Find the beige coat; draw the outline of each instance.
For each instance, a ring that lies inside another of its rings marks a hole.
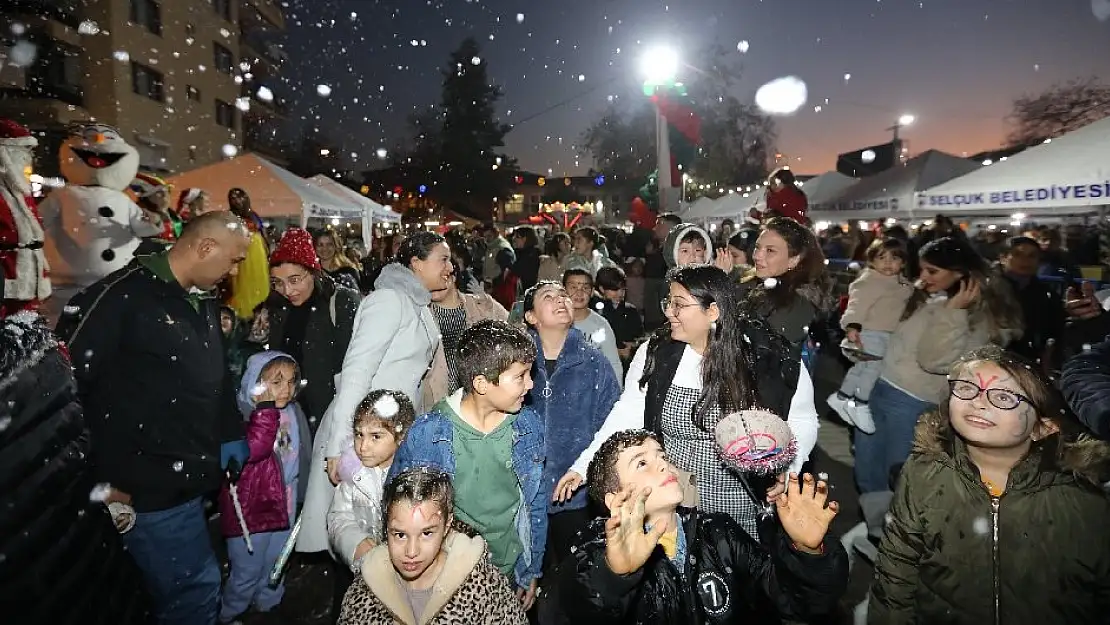
[[[863,330],[886,332],[893,332],[898,325],[907,301],[914,291],[913,287],[902,275],[888,276],[868,268],[850,285],[847,307],[841,319],[841,327],[847,329],[850,324],[858,324]]]
[[[430,411],[433,406],[449,394],[449,371],[442,341],[441,340],[432,359],[427,375],[422,382],[420,402],[417,407],[420,413]],[[508,313],[503,306],[487,294],[477,295],[459,293],[465,313],[467,327],[486,319],[508,320]]]
[[[952,364],[968,351],[994,343],[1004,346],[1022,334],[1020,329],[999,328],[995,333],[999,335],[992,340],[992,329],[985,310],[981,310],[981,305],[967,310],[948,308],[946,299],[940,297],[922,305],[907,319],[899,323],[892,335],[883,363],[881,378],[913,396],[926,402],[939,403],[947,397],[947,375]]]
[[[479,537],[471,538],[453,530],[446,539],[443,548],[446,553],[446,561],[432,588],[430,599],[422,615],[415,615],[400,585],[399,577],[392,565],[386,544],[376,547],[366,556],[361,573],[346,593],[338,621],[338,625],[526,625],[528,621],[520,602],[507,579],[489,561],[485,541]]]

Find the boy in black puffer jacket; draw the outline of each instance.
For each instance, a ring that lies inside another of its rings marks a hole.
[[[763,549],[728,516],[679,507],[684,495],[676,473],[655,436],[645,430],[630,430],[614,434],[601,448],[589,466],[587,479],[591,497],[609,508],[609,519],[595,521],[563,564],[554,587],[563,615],[541,614],[542,621],[557,622],[568,617],[575,625],[639,623],[697,625],[780,623],[782,617],[805,618],[833,611],[846,587],[849,572],[846,554],[837,541],[825,541],[826,530],[838,507],[831,501],[826,508],[827,485],[805,474],[800,488],[798,475],[792,475],[786,493],[776,502],[781,525],[768,522],[769,552]]]

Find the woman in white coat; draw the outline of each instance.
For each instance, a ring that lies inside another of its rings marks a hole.
[[[353,334],[346,352],[337,384],[337,393],[323,419],[314,441],[313,456],[296,551],[312,553],[329,550],[326,519],[338,476],[338,459],[353,440],[352,422],[355,409],[371,390],[388,389],[403,392],[411,399],[418,400],[420,387],[440,341],[440,331],[430,310],[431,292],[445,289],[452,278],[451,250],[442,236],[431,232],[418,232],[403,240],[394,262],[384,267],[375,284],[375,290],[363,300],[355,316]]]

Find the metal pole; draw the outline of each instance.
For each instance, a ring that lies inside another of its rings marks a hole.
[[[657,104],[656,109],[656,132],[658,175],[657,180],[658,184],[660,213],[671,212],[675,209],[672,200],[673,194],[671,172],[671,163],[669,143],[669,134],[666,120]]]

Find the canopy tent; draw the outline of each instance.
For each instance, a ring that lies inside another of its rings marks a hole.
[[[840,196],[846,193],[848,189],[858,183],[858,179],[847,176],[836,171],[830,171],[819,175],[803,183],[800,187],[807,197],[807,210],[810,214],[815,211],[827,210],[831,207],[830,203],[835,201]],[[761,206],[764,199],[760,198]]]
[[[294,174],[255,154],[248,153],[234,158],[179,174],[167,180],[178,190],[195,187],[208,193],[213,205],[218,208],[228,209],[227,196],[231,188],[243,188],[251,199],[251,208],[262,218],[299,218],[303,215],[322,217],[361,217],[363,209],[355,203],[342,199],[311,184]]]
[[[719,199],[714,209],[706,219],[715,221],[729,218],[743,220],[762,199],[764,195],[764,189],[760,188],[757,192],[731,193]]]
[[[936,150],[929,150],[903,163],[876,175],[864,178],[825,201],[818,210],[810,209],[809,216],[812,221],[841,221],[913,217],[917,192],[930,188],[980,168],[980,164]]]
[[[702,196],[688,204],[686,208],[681,215],[684,220],[702,219],[714,210],[716,200]]]
[[[400,214],[366,197],[335,180],[323,174],[319,174],[305,180],[314,185],[321,188],[330,193],[364,208],[364,213],[369,213],[372,217],[374,222],[401,224],[401,218]]]
[[[948,213],[960,215],[1035,213],[1078,214],[1095,212],[1098,206],[1110,206],[1110,118],[1106,118],[1034,147],[962,177],[927,188],[917,195],[917,208],[924,213]]]

